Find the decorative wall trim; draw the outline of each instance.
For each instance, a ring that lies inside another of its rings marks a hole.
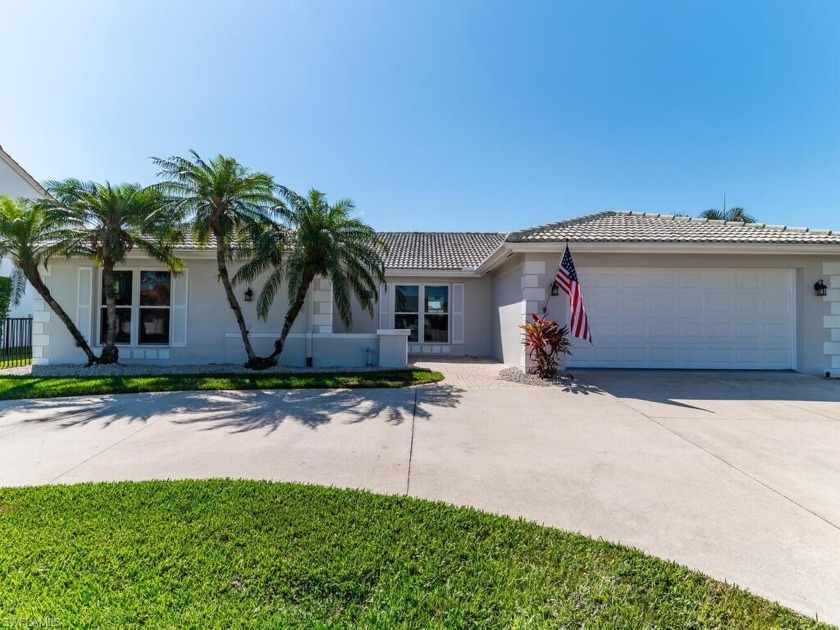
[[[829,314],[823,316],[823,327],[829,334],[830,341],[823,342],[823,352],[827,360],[826,373],[840,372],[840,263],[834,262],[823,262],[824,281],[830,288],[822,300],[829,303]],[[806,280],[804,289],[806,293],[813,291]]]

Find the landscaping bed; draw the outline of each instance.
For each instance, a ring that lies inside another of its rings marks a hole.
[[[364,492],[268,482],[211,480],[50,486],[0,490],[0,625],[121,628],[138,627],[472,627],[769,628],[821,628],[826,627],[780,606],[680,566],[614,544],[477,511],[403,497],[385,497]]]
[[[444,379],[441,373],[422,369],[316,370],[292,370],[288,369],[243,373],[222,373],[184,374],[175,372],[151,374],[147,371],[134,374],[108,373],[116,368],[109,366],[94,366],[83,376],[32,376],[10,375],[0,376],[0,400],[43,398],[66,396],[175,391],[331,388],[389,388],[432,383]]]

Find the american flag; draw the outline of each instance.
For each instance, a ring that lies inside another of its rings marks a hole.
[[[593,343],[579,282],[570,251],[567,245],[555,277],[554,283],[569,296],[570,309],[571,313],[570,331],[576,337]]]

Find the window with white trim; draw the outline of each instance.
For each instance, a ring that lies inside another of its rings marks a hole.
[[[168,271],[158,270],[120,270],[114,272],[114,290],[116,299],[117,325],[116,343],[123,345],[170,345],[170,337],[172,273]],[[99,339],[104,345],[107,335],[107,309],[105,305],[104,285],[101,285],[101,305],[99,322],[100,332]]]
[[[411,330],[408,342],[417,342],[421,340],[425,343],[449,343],[450,317],[449,295],[450,291],[449,285],[395,285],[394,315],[394,328]]]

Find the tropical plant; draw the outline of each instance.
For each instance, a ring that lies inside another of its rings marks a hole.
[[[0,276],[0,320],[6,319],[8,316],[13,304],[12,298],[14,289],[13,288],[12,277]]]
[[[257,314],[262,319],[267,319],[274,298],[286,280],[289,304],[279,338],[275,341],[273,353],[263,361],[262,368],[276,365],[289,333],[305,302],[307,293],[314,279],[322,276],[332,281],[334,303],[341,321],[348,327],[352,324],[351,298],[355,297],[362,309],[371,315],[379,296],[379,285],[384,282],[384,254],[387,248],[371,227],[352,215],[355,206],[351,199],[341,199],[330,206],[324,193],[311,188],[307,196],[301,196],[284,187],[279,188],[288,208],[284,214],[287,223],[264,231],[254,243],[253,258],[244,264],[237,273],[237,280],[250,281],[267,272],[268,276],[257,300]]]
[[[45,182],[48,197],[37,202],[52,222],[63,227],[54,245],[56,251],[67,257],[83,257],[91,259],[102,268],[103,290],[107,315],[105,340],[99,362],[106,364],[119,362],[119,351],[116,345],[117,321],[114,267],[126,260],[127,255],[136,248],[163,264],[175,274],[183,270],[183,263],[172,251],[182,238],[181,230],[164,211],[164,198],[156,188],[144,188],[135,184],[122,184],[115,186],[71,179]]]
[[[248,359],[245,367],[259,367],[263,362],[254,352],[239,302],[233,290],[233,282],[227,266],[229,262],[243,255],[263,231],[271,228],[271,222],[282,210],[282,204],[275,194],[274,182],[270,175],[258,172],[252,173],[233,158],[220,155],[208,161],[203,160],[194,150],[189,157],[151,158],[160,170],[158,174],[163,180],[157,187],[171,199],[171,208],[190,225],[193,236],[199,245],[205,247],[211,244],[215,249],[218,274],[238,326]]]
[[[520,326],[523,331],[523,344],[527,350],[530,361],[530,372],[536,374],[542,379],[556,378],[558,374],[558,362],[560,355],[571,354],[567,326],[561,326],[553,320],[535,313],[531,315],[532,320]]]
[[[755,223],[756,221],[755,217],[751,215],[742,207],[734,207],[724,211],[713,209],[709,209],[700,213],[699,217],[714,220],[721,220],[734,222]]]
[[[88,343],[71,318],[51,294],[40,273],[40,268],[47,268],[50,258],[58,252],[59,243],[64,240],[66,233],[63,225],[55,221],[43,209],[27,199],[20,199],[16,202],[6,197],[0,196],[0,256],[8,257],[15,266],[11,276],[12,284],[12,303],[17,305],[22,297],[27,279],[33,288],[62,322],[70,333],[76,344],[85,354],[88,360],[88,365],[99,362]]]

